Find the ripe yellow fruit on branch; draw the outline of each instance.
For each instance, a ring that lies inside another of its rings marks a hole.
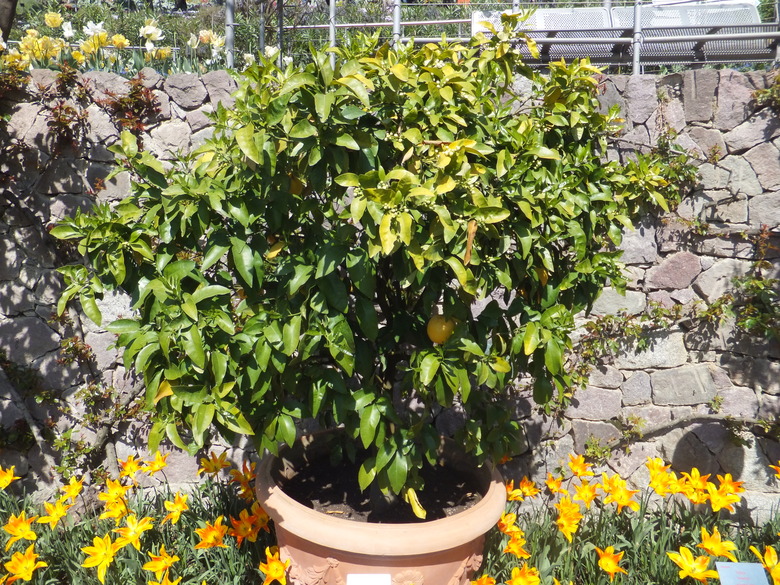
[[[453,333],[455,326],[455,321],[452,319],[448,319],[442,315],[434,315],[429,319],[427,326],[427,332],[428,336],[433,343],[442,344],[446,342]]]

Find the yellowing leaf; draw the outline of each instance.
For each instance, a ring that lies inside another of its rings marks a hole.
[[[404,493],[404,500],[409,503],[415,516],[419,518],[424,520],[427,515],[426,511],[422,506],[419,501],[415,490],[412,488],[407,488]]]
[[[168,396],[172,396],[173,394],[172,388],[170,384],[167,380],[163,380],[159,385],[157,393],[154,398],[154,404],[156,405],[159,401]]]
[[[274,258],[283,250],[285,246],[284,242],[279,241],[273,244],[270,249],[265,255],[266,259],[270,260]]]

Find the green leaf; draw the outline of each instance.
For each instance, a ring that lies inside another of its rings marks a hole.
[[[225,254],[230,248],[229,246],[215,245],[209,247],[205,253],[201,267],[201,271],[206,271],[219,261],[220,261]]]
[[[408,475],[409,463],[406,457],[397,451],[387,470],[387,475],[390,482],[390,486],[394,493],[400,493],[405,484]]]
[[[235,138],[238,145],[244,155],[256,164],[263,164],[262,153],[257,147],[254,140],[255,134],[255,130],[254,125],[250,124],[239,129],[235,133]]]
[[[372,443],[376,434],[378,425],[380,420],[380,413],[375,405],[370,405],[361,411],[359,433],[364,448],[368,449]]]
[[[313,266],[305,264],[295,264],[293,277],[289,281],[287,286],[290,296],[294,295],[310,278],[315,269]]]
[[[376,475],[375,458],[371,457],[366,459],[361,463],[358,474],[358,480],[361,491],[364,491],[373,481]]]
[[[330,117],[331,109],[335,100],[335,94],[331,93],[325,93],[323,94],[319,93],[314,96],[315,110],[321,122],[326,122]]]
[[[138,153],[138,149],[137,140],[136,136],[129,131],[125,130],[120,134],[122,150],[127,158],[134,158]]]
[[[292,445],[295,441],[297,433],[294,422],[291,416],[284,414],[280,414],[276,420],[278,424],[277,429],[277,437],[279,438],[288,445]]]
[[[302,322],[302,318],[301,315],[294,315],[288,322],[284,324],[282,335],[283,337],[283,353],[288,356],[290,356],[297,350],[300,340],[300,334]]]
[[[354,173],[344,173],[334,178],[334,181],[339,185],[346,187],[360,187],[360,180],[358,175]]]
[[[372,341],[376,341],[378,334],[378,316],[372,300],[365,297],[363,295],[357,294],[355,297],[355,308],[357,320],[360,327],[368,340]]]
[[[182,347],[187,355],[193,362],[198,367],[202,369],[205,367],[205,352],[203,346],[203,341],[197,325],[192,325],[183,336],[182,341]]]
[[[343,133],[336,137],[335,144],[338,146],[346,148],[350,150],[358,151],[361,148],[357,141],[351,136],[349,134]]]
[[[523,351],[526,356],[531,355],[539,345],[539,334],[537,326],[535,322],[527,322],[525,330],[525,334],[523,340]]]
[[[196,290],[191,296],[193,302],[197,304],[203,300],[217,296],[228,294],[231,292],[227,287],[219,285],[207,285]]]
[[[443,259],[451,268],[464,291],[472,295],[476,294],[477,289],[475,280],[470,270],[466,269],[460,259],[453,256]]]
[[[114,334],[133,333],[138,333],[140,330],[140,324],[138,321],[131,319],[118,319],[106,325],[106,330]]]
[[[193,437],[196,443],[200,445],[204,444],[205,436],[213,420],[215,412],[215,405],[212,403],[199,405],[194,411],[193,423],[192,425]]]
[[[535,156],[539,158],[555,160],[560,160],[560,155],[558,152],[546,147],[542,146],[536,146],[527,150],[525,153],[531,156]]]
[[[383,254],[388,255],[392,253],[397,240],[396,235],[392,228],[392,224],[393,216],[389,214],[386,214],[382,216],[379,227],[379,235]]]
[[[344,313],[347,311],[349,304],[349,296],[345,285],[335,272],[323,278],[316,280],[320,290],[325,296],[329,305],[339,312]]]
[[[420,367],[420,380],[423,385],[428,386],[433,380],[439,370],[440,362],[439,356],[434,352],[429,352],[422,360]]]
[[[347,76],[335,80],[335,83],[339,84],[349,89],[361,102],[366,108],[370,108],[370,100],[367,86],[360,80],[353,76]]]
[[[301,72],[293,75],[288,79],[284,83],[279,91],[278,95],[282,96],[306,85],[317,85],[317,80],[315,76],[309,73]]]
[[[97,304],[94,296],[91,291],[84,294],[80,297],[82,308],[89,319],[93,321],[96,325],[100,326],[102,322],[102,314]]]
[[[511,214],[509,210],[499,207],[493,207],[487,206],[485,207],[481,207],[476,210],[474,214],[474,218],[483,223],[491,224],[500,222],[510,217]]]
[[[563,368],[563,356],[560,345],[556,340],[551,338],[546,344],[545,353],[545,365],[550,372],[554,375],[559,374]]]
[[[304,139],[318,134],[317,128],[307,120],[303,119],[296,123],[289,132],[289,137],[296,139]]]
[[[248,286],[252,286],[254,282],[253,250],[243,241],[235,237],[230,239],[232,243],[231,252],[231,257],[236,269]]]

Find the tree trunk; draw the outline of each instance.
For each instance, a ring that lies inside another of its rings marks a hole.
[[[13,24],[18,0],[0,0],[0,33],[2,33],[2,38],[7,41]]]
[[[177,10],[186,11],[187,9],[187,4],[186,0],[176,0],[175,3],[175,9]]]

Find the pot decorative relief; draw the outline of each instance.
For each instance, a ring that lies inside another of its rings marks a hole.
[[[258,500],[274,521],[281,559],[291,559],[288,581],[292,585],[466,585],[481,564],[485,533],[497,522],[505,508],[506,490],[500,473],[485,466],[478,468],[450,442],[444,442],[441,460],[457,472],[471,474],[480,486],[482,499],[469,509],[449,517],[420,523],[381,524],[350,521],[315,511],[287,496],[278,485],[285,480],[295,476],[306,462],[328,455],[329,445],[321,434],[304,436],[293,448],[281,449],[278,457],[266,456],[259,466],[256,488]]]

